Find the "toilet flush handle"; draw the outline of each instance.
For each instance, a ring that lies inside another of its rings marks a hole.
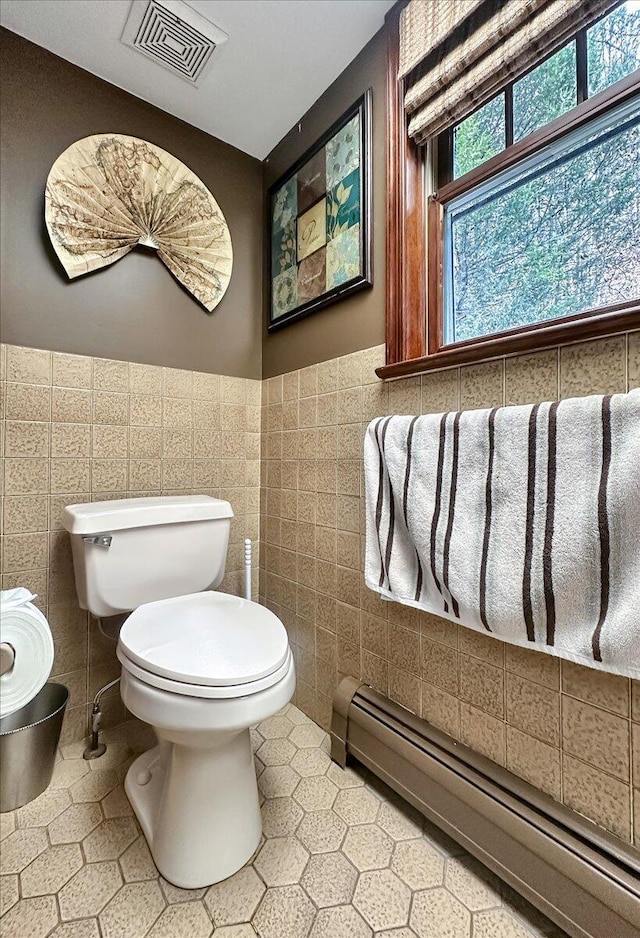
[[[107,549],[111,546],[112,540],[112,535],[108,534],[100,534],[98,535],[88,535],[83,537],[83,541],[86,543],[98,546]]]

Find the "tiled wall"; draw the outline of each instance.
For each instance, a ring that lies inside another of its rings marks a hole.
[[[358,677],[628,841],[633,839],[633,782],[637,789],[635,818],[636,842],[640,842],[640,688],[625,678],[604,674],[532,651],[512,647],[442,619],[381,600],[363,586],[363,487],[361,454],[364,430],[370,418],[389,413],[428,413],[622,391],[640,383],[640,332],[382,384],[373,371],[384,360],[381,346],[267,380],[263,389],[261,490],[262,542],[261,595],[287,624],[298,669],[297,705],[327,728],[329,723],[333,688],[344,673]]]
[[[69,686],[71,693],[64,730],[65,739],[85,735],[87,706],[98,688],[119,674],[114,641],[105,638],[77,604],[68,534],[60,526],[61,511],[66,504],[140,495],[205,493],[230,500],[235,513],[223,589],[235,593],[241,588],[244,537],[254,538],[257,560],[259,531],[260,381],[251,380],[8,346],[1,349],[3,434],[3,500],[2,589],[23,586],[38,594],[38,603],[47,615],[54,635],[55,657],[53,675]],[[105,720],[117,721],[124,715],[117,687],[105,704]]]

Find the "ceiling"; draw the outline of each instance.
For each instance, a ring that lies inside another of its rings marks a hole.
[[[130,0],[1,0],[0,17],[2,25],[88,71],[262,160],[328,87],[383,24],[384,16],[394,0],[189,0],[189,6],[224,30],[230,39],[214,51],[211,63],[198,88],[119,41],[131,6]]]

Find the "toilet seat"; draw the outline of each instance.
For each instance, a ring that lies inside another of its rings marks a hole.
[[[137,608],[125,622],[120,632],[117,653],[123,667],[146,683],[175,693],[206,698],[246,696],[273,685],[287,673],[291,658],[286,630],[278,618],[264,606],[229,594],[206,591],[145,604]]]
[[[201,685],[170,679],[143,668],[127,657],[120,645],[118,645],[117,656],[123,668],[144,683],[162,690],[175,694],[206,699],[228,699],[246,697],[272,687],[287,676],[293,664],[291,651],[289,649],[283,664],[274,672],[256,681],[235,685]]]

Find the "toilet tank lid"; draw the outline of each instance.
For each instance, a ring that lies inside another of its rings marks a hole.
[[[126,529],[183,522],[224,519],[233,517],[233,511],[230,504],[226,501],[203,495],[191,496],[165,496],[132,498],[90,503],[69,505],[64,509],[62,521],[64,528],[71,534],[88,535]]]

